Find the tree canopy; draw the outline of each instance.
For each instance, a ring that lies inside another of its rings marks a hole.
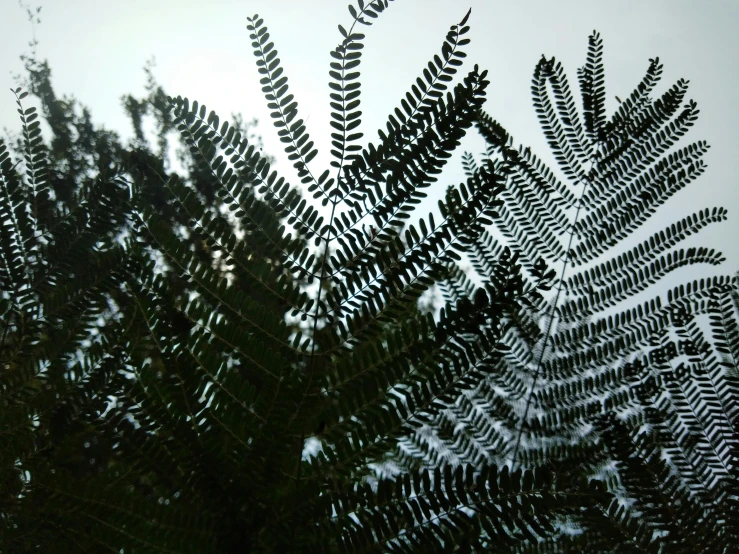
[[[713,276],[659,295],[660,278],[691,263],[720,264],[722,255],[708,248],[680,248],[681,240],[728,215],[724,208],[703,209],[619,254],[617,250],[665,201],[704,172],[705,142],[675,147],[698,117],[683,80],[653,99],[662,69],[658,59],[613,116],[606,115],[602,38],[594,32],[579,76],[580,109],[561,65],[552,58],[538,63],[531,86],[535,108],[563,179],[483,110],[488,73],[477,66],[462,74],[470,13],[452,27],[374,141],[363,147],[360,68],[366,29],[391,6],[388,0],[352,4],[330,61],[331,167],[316,169],[317,145],[311,140],[264,20],[250,16],[247,28],[273,123],[302,185],[278,175],[242,116],[227,122],[195,100],[166,95],[148,67],[147,97],[122,99],[135,136],[125,145],[115,133],[96,128],[88,110],[54,93],[49,65],[29,57],[24,87],[40,101],[52,140],[44,142],[36,109],[25,107],[29,92],[16,89],[21,135],[0,143],[0,406],[0,548],[13,552],[604,552],[732,552],[737,542],[739,279]],[[449,188],[437,211],[417,218],[414,211],[465,134],[476,128],[490,145],[483,159],[465,155],[466,181]],[[434,286],[444,293],[439,312],[418,307],[419,298]],[[653,299],[637,307],[620,305],[644,289],[657,291]],[[178,172],[166,155],[174,132],[181,140]],[[153,117],[155,138],[148,141],[142,120]],[[461,258],[472,261],[473,274],[461,271]]]

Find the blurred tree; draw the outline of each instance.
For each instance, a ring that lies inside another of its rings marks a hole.
[[[71,239],[69,221],[76,220],[91,252],[76,252],[72,280],[91,269],[90,253],[104,245],[128,253],[135,233],[132,214],[150,206],[174,233],[188,242],[190,250],[246,296],[270,302],[241,284],[244,271],[262,272],[265,262],[272,268],[266,279],[296,281],[294,276],[281,269],[279,259],[265,259],[263,243],[250,229],[242,229],[221,207],[212,172],[170,135],[175,130],[164,91],[155,79],[151,62],[145,66],[146,94],[142,99],[128,94],[121,99],[133,127],[133,139],[124,142],[117,133],[95,124],[89,110],[72,97],[59,97],[54,90],[50,66],[30,55],[24,57],[26,76],[17,78],[39,103],[49,139],[43,142],[37,114],[29,114],[21,134],[7,137],[6,163],[13,157],[20,161],[6,168],[20,195],[23,189],[21,171],[44,162],[32,171],[41,176],[48,204],[45,211],[49,233],[46,240],[60,245]],[[118,346],[107,343],[105,338],[114,328],[130,337],[136,349],[118,359],[105,375],[130,379],[135,375],[131,367],[152,360],[162,381],[173,379],[147,331],[128,288],[121,283],[98,290],[93,310],[80,306],[81,313],[92,319],[78,342],[67,344],[66,360],[38,370],[30,381],[32,391],[43,393],[47,383],[54,383],[62,397],[47,414],[34,413],[34,402],[19,405],[18,419],[6,411],[6,424],[28,426],[30,442],[14,455],[2,455],[7,503],[0,510],[5,525],[28,525],[27,536],[44,536],[36,531],[49,523],[41,492],[32,499],[22,517],[10,517],[20,498],[29,495],[36,472],[53,469],[81,482],[113,467],[130,472],[116,435],[103,426],[88,423],[118,401],[99,392],[109,385],[96,368],[73,363],[94,349],[102,359]],[[187,227],[188,218],[168,196],[164,183],[175,178],[192,191],[214,220],[241,234],[245,249],[252,253],[249,260],[235,268],[195,229]],[[197,322],[189,320],[177,309],[194,294],[191,282],[182,278],[156,255],[156,245],[147,234],[138,234],[138,251],[145,256],[127,262],[132,268],[154,261],[167,284],[164,313],[176,342],[186,342]],[[24,340],[42,344],[68,340],[61,325],[36,312],[32,319],[39,330],[36,340],[6,312],[0,348],[6,368],[15,367]],[[53,249],[35,260],[38,282],[48,281],[50,288],[63,282],[51,276],[65,258],[52,259],[63,254]],[[259,149],[263,145],[254,131],[257,122],[233,114],[233,127]],[[227,350],[222,352],[224,361],[258,384],[260,375],[251,375],[247,365],[233,363]],[[88,388],[74,403],[64,390],[68,382],[75,386],[84,382]],[[266,224],[278,225],[278,219],[268,204],[260,202]],[[92,216],[92,199],[101,194],[106,198],[96,216]],[[109,223],[86,230],[90,217],[106,217]],[[114,201],[113,193],[129,197],[133,202]],[[287,304],[274,303],[270,308],[285,313]],[[239,175],[246,182],[254,181],[246,170]],[[36,137],[29,143],[28,126]],[[15,209],[23,202],[18,196]]]

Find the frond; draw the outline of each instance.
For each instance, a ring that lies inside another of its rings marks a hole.
[[[605,427],[596,424],[602,414],[633,415],[626,428],[634,441],[646,423],[639,418],[650,412],[649,426],[660,430],[647,464],[657,464],[661,454],[670,458],[670,464],[654,468],[653,491],[665,486],[677,495],[687,511],[678,518],[654,520],[645,527],[634,524],[640,513],[629,507],[588,509],[563,521],[598,543],[607,545],[610,537],[626,550],[659,551],[665,545],[687,545],[720,524],[729,505],[723,499],[716,511],[708,500],[726,489],[736,450],[735,349],[732,345],[736,316],[729,292],[736,289],[736,279],[716,277],[685,284],[632,308],[626,303],[637,294],[655,290],[666,276],[692,264],[718,265],[725,260],[721,253],[706,247],[680,248],[680,243],[709,224],[726,220],[725,208],[704,208],[625,249],[624,245],[669,198],[704,172],[703,157],[709,146],[702,141],[678,148],[677,144],[698,118],[697,104],[686,99],[687,81],[681,79],[656,100],[650,97],[663,72],[659,60],[651,60],[646,76],[610,119],[606,115],[602,40],[596,32],[590,38],[586,64],[578,73],[582,103],[579,112],[561,62],[543,57],[535,70],[531,88],[535,110],[564,180],[527,148],[514,146],[512,136],[487,114],[480,112],[476,126],[488,143],[488,155],[504,168],[505,186],[500,195],[504,202],[466,251],[480,280],[494,274],[498,259],[507,247],[519,260],[525,275],[522,290],[533,297],[505,315],[500,356],[482,384],[459,396],[422,431],[404,438],[399,458],[406,467],[451,462],[519,463],[528,468],[551,463],[570,464],[606,482],[615,494],[624,495],[626,474],[639,471],[633,466],[612,467]],[[451,270],[440,284],[447,298],[458,299],[469,289],[468,279]],[[696,534],[664,543],[662,533],[680,534],[682,524],[695,526]],[[462,161],[466,172],[473,175],[480,164],[469,155]],[[691,318],[712,322],[714,341]],[[555,545],[568,534],[559,531],[541,544]],[[631,460],[645,453],[634,449]]]

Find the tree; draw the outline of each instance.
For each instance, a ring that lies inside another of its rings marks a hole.
[[[421,551],[561,551],[589,548],[656,549],[711,537],[710,547],[730,545],[728,534],[714,531],[732,514],[733,483],[723,478],[718,519],[691,508],[692,496],[680,496],[680,517],[668,521],[659,505],[659,484],[673,485],[652,445],[686,445],[668,410],[654,398],[652,373],[665,370],[651,359],[645,373],[636,362],[605,374],[623,390],[637,379],[640,386],[607,398],[625,417],[598,416],[593,394],[601,381],[582,377],[582,359],[560,347],[562,362],[550,356],[534,369],[552,381],[536,388],[504,362],[541,352],[538,314],[558,303],[541,298],[555,279],[544,255],[572,260],[569,246],[558,249],[543,224],[568,225],[558,208],[568,193],[526,149],[513,150],[507,133],[480,111],[488,82],[477,66],[449,90],[464,55],[467,16],[451,28],[440,50],[379,133],[379,142],[362,148],[359,71],[364,35],[358,31],[389,8],[386,0],[349,7],[352,23],[331,55],[332,170],[313,173],[315,152],[263,20],[254,15],[248,26],[272,119],[303,184],[330,211],[327,220],[274,170],[245,135],[193,100],[167,97],[171,123],[182,135],[207,190],[156,165],[158,157],[136,155],[120,178],[132,200],[120,210],[132,223],[123,245],[109,241],[124,262],[108,272],[92,271],[111,285],[99,294],[122,299],[123,310],[103,331],[119,333],[96,350],[75,344],[84,368],[104,353],[111,377],[84,398],[68,373],[60,382],[60,399],[32,394],[35,403],[18,400],[29,420],[57,409],[69,397],[80,398],[73,423],[106,438],[107,461],[94,472],[73,472],[60,456],[41,459],[42,441],[12,444],[33,475],[12,498],[15,503],[3,539],[21,551],[34,548],[140,552]],[[633,142],[670,118],[679,89],[653,108],[645,90],[638,90],[614,127],[604,123],[598,38],[594,36],[588,65],[581,75],[586,111],[583,135],[559,67],[545,59],[537,75],[541,111],[564,164],[599,190],[587,198],[593,204],[609,198],[611,182],[595,169],[578,173],[570,160],[598,153],[598,170],[609,167],[626,187],[638,188],[639,157],[663,155],[657,142]],[[487,450],[516,451],[516,400],[533,405],[541,424],[528,424],[515,469],[484,454],[463,452],[456,464],[395,450],[398,444],[429,449],[416,433],[430,424],[456,435],[443,418],[488,396],[487,413],[508,425],[510,448],[498,443],[494,427],[472,434]],[[651,308],[655,340],[668,329],[690,334],[691,348],[706,353],[684,314],[690,300],[716,318],[716,348],[737,352],[728,279],[672,294],[672,320],[660,321],[661,307]],[[468,158],[469,178],[439,203],[439,213],[404,225],[464,133],[476,123],[491,144],[491,158],[478,165]],[[583,344],[587,364],[614,351],[591,345],[596,338],[630,329],[627,324],[602,325],[577,319],[622,294],[610,265],[601,267],[604,291],[569,309],[558,306],[560,319],[572,316],[571,327],[558,335],[574,349]],[[657,203],[702,168],[677,154],[661,161],[665,186],[639,198],[623,193],[624,211],[610,210],[612,232],[625,233]],[[23,213],[45,196],[34,180],[43,157],[35,139],[28,142],[28,186],[7,185],[4,190],[24,190],[7,202],[6,213]],[[21,268],[19,248],[37,220],[34,212],[2,237],[8,274]],[[448,298],[437,319],[414,309],[420,294],[441,280]],[[467,252],[480,270],[483,286],[474,288],[456,264]],[[231,222],[203,203],[208,189],[250,239],[240,241]],[[494,223],[511,228],[509,249],[497,243],[485,228]],[[172,223],[176,217],[199,236],[204,257]],[[401,464],[398,475],[373,475],[371,469],[389,458]],[[715,388],[733,418],[733,380]],[[578,250],[578,261],[611,240],[602,234]],[[53,352],[22,351],[31,361],[61,364]],[[38,326],[46,325],[43,298],[28,301]],[[657,138],[668,141],[690,122],[690,113]],[[46,442],[59,454],[76,435]],[[634,501],[631,514],[617,507],[621,493]],[[651,250],[659,257],[661,246],[688,232],[680,229]],[[646,332],[635,326],[630,344],[636,349]],[[594,220],[579,220],[575,230],[586,236]],[[578,524],[583,535],[564,535],[561,526]],[[13,178],[12,163],[3,160],[4,184]],[[554,105],[543,95],[548,79],[557,100]],[[689,254],[687,258],[717,260],[713,253]],[[579,291],[580,280],[553,283]],[[601,470],[607,460],[616,459],[616,473]],[[584,437],[577,426],[591,423],[596,429]],[[35,368],[29,375],[43,384],[46,376]],[[708,441],[725,430],[706,427]],[[534,230],[545,238],[528,248]],[[515,231],[524,214],[532,226]],[[3,400],[23,391],[9,386]],[[46,535],[34,532],[41,515]],[[711,369],[710,384],[725,377]],[[570,390],[583,391],[571,405]],[[371,216],[375,231],[363,232]],[[674,404],[681,418],[687,404]],[[169,272],[156,270],[159,257]],[[53,267],[62,258],[45,256]],[[699,159],[702,148],[686,151]],[[311,455],[304,446],[320,444]]]
[[[2,428],[8,442],[3,454],[3,533],[0,542],[17,551],[32,547],[26,541],[58,545],[61,538],[57,513],[45,500],[43,489],[32,499],[33,483],[41,479],[44,471],[61,471],[77,480],[97,475],[110,466],[121,468],[125,461],[114,448],[119,439],[93,423],[116,399],[107,395],[133,376],[130,367],[137,354],[162,368],[157,352],[141,333],[142,325],[121,275],[128,251],[122,240],[133,232],[133,214],[145,201],[182,237],[202,262],[214,266],[237,287],[241,287],[238,272],[227,270],[194,231],[183,231],[182,223],[187,221],[167,197],[159,176],[172,174],[167,157],[171,121],[165,95],[147,65],[147,96],[141,99],[125,96],[123,103],[130,116],[136,138],[125,145],[115,133],[95,128],[89,111],[70,98],[61,99],[54,93],[49,66],[30,56],[25,58],[28,77],[24,84],[38,100],[51,133],[50,148],[43,145],[37,112],[20,104],[29,94],[16,91],[22,115],[23,135],[10,139],[10,151],[3,143],[4,211],[4,292],[2,354],[2,400],[14,408],[5,410]],[[225,221],[207,178],[188,150],[179,153],[185,185],[191,187],[214,217]],[[192,287],[161,264],[157,266],[169,281],[167,318],[177,336],[187,336],[192,324],[173,309],[192,293]],[[152,146],[142,132],[142,121],[147,114],[154,117],[157,146]],[[236,128],[257,145],[261,142],[239,115],[234,117]],[[31,287],[24,298],[14,273],[23,268]],[[258,254],[260,246],[246,233],[243,240]],[[285,273],[273,263],[275,280]],[[109,391],[104,388],[110,379],[119,380]],[[25,169],[25,182],[15,169]],[[155,259],[146,251],[141,260]],[[12,152],[21,159],[14,164],[11,159]],[[124,344],[137,351],[126,353]],[[269,207],[261,205],[269,218]],[[139,188],[132,194],[134,180]]]
[[[51,469],[45,460],[54,455],[50,445],[59,441],[64,427],[84,427],[84,420],[73,419],[81,412],[99,412],[105,403],[105,397],[97,394],[113,381],[121,380],[115,369],[123,354],[119,343],[126,328],[115,320],[102,328],[97,322],[108,315],[108,302],[122,276],[125,259],[124,249],[114,241],[115,232],[130,222],[131,192],[113,173],[103,172],[76,194],[75,205],[55,205],[45,151],[35,108],[25,108],[22,102],[28,93],[15,92],[22,122],[25,180],[18,174],[4,143],[0,142],[0,168],[2,187],[0,210],[1,289],[2,337],[0,352],[0,396],[3,406],[0,422],[0,434],[3,438],[1,464],[3,543],[12,548],[14,542],[6,533],[18,531],[20,541],[26,525],[31,524],[35,500],[25,493],[29,471],[38,479]],[[54,521],[32,540],[43,543],[45,538],[54,534]],[[62,456],[59,464],[70,462]]]

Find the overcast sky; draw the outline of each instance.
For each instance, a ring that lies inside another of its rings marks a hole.
[[[491,72],[486,111],[503,124],[519,144],[530,145],[539,156],[551,160],[532,106],[529,87],[533,70],[542,53],[563,61],[573,89],[577,90],[576,69],[584,62],[589,34],[596,28],[605,40],[605,70],[609,113],[616,109],[615,96],[627,97],[645,73],[649,58],[659,56],[665,67],[660,93],[681,77],[691,80],[689,96],[702,108],[699,122],[680,144],[706,139],[712,147],[706,158],[709,171],[664,205],[648,228],[653,231],[705,207],[726,206],[730,221],[710,227],[684,246],[703,245],[721,249],[728,259],[723,268],[704,267],[680,275],[679,281],[704,275],[735,273],[739,268],[739,191],[736,180],[739,170],[739,113],[736,102],[739,2],[735,0],[689,1],[586,1],[396,0],[373,26],[364,30],[367,36],[361,71],[364,138],[374,141],[390,113],[433,55],[438,53],[447,30],[471,9],[467,70],[475,63]],[[216,0],[206,3],[193,0],[30,0],[28,7],[42,6],[41,23],[35,26],[39,57],[49,61],[57,94],[74,96],[91,109],[94,120],[128,138],[132,135],[119,98],[126,93],[143,95],[145,78],[142,68],[148,59],[156,57],[155,75],[168,94],[196,99],[226,119],[234,111],[259,119],[266,152],[277,157],[279,170],[292,182],[298,182],[270,123],[246,28],[246,17],[258,13],[265,20],[308,128],[318,148],[314,175],[328,167],[329,134],[328,77],[329,52],[340,40],[336,24],[350,25],[346,0]],[[2,0],[0,68],[0,128],[19,129],[13,94],[7,89],[16,86],[12,76],[23,71],[18,55],[28,51],[33,29],[17,0]],[[433,204],[447,185],[464,179],[459,158],[465,149],[479,154],[485,145],[472,134],[442,176]]]

